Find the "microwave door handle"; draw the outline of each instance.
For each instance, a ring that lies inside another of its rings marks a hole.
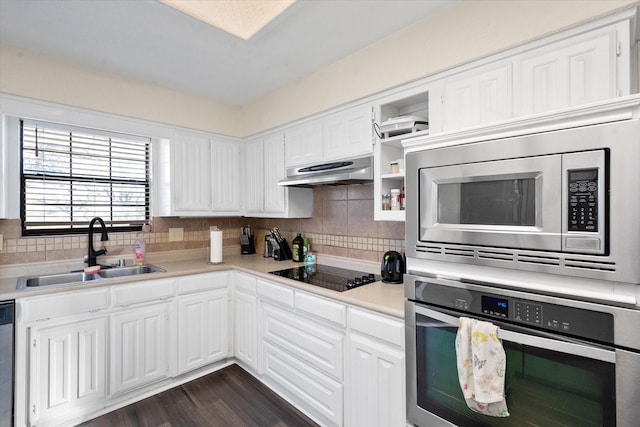
[[[615,363],[616,359],[614,351],[586,345],[561,340],[553,339],[511,331],[500,328],[498,333],[498,337],[503,340],[529,346],[587,358],[611,363]],[[459,328],[459,318],[440,312],[415,305],[415,313],[443,322],[452,327]]]

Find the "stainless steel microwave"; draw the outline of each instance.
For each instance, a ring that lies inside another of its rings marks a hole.
[[[407,256],[411,257],[527,270],[640,284],[640,220],[640,124],[638,120],[621,121],[504,138],[489,138],[483,141],[407,153]]]

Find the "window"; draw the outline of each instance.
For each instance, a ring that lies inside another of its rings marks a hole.
[[[103,219],[111,231],[138,231],[149,219],[149,161],[150,139],[133,136],[50,123],[22,120],[21,125],[21,166],[22,190],[21,211],[23,235],[65,234],[87,232],[90,220],[97,216]]]

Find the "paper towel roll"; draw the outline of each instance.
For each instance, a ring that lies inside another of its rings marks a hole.
[[[210,228],[210,242],[209,259],[209,263],[215,264],[223,262],[223,231],[218,229],[215,225]]]

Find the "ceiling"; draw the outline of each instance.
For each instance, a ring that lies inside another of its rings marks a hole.
[[[459,0],[298,0],[258,33],[246,41],[204,23],[155,0],[0,0],[0,43],[62,59],[170,88],[205,96],[232,105],[245,105],[270,92],[293,82],[438,11]]]

